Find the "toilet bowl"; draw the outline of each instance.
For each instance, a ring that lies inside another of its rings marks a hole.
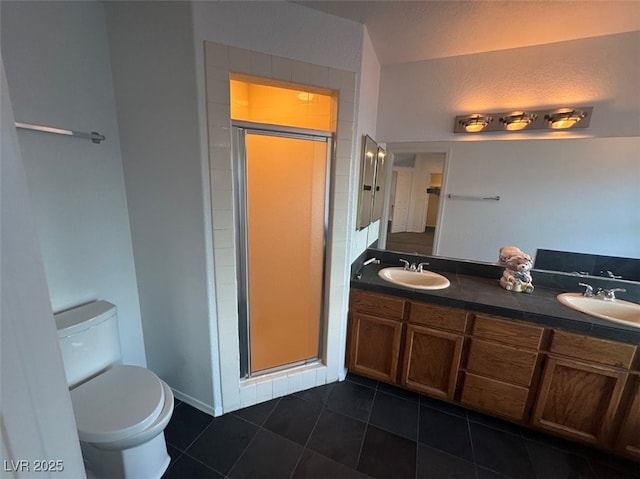
[[[119,364],[120,350],[117,328],[117,318],[115,306],[105,301],[97,301],[55,315],[58,328],[59,343],[65,366],[81,449],[87,475],[91,478],[160,478],[168,466],[170,461],[163,432],[173,413],[174,397],[169,386],[148,369],[139,366]]]

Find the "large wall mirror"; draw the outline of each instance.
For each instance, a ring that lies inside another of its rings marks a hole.
[[[385,181],[387,163],[387,155],[386,150],[378,145],[374,139],[366,134],[363,138],[360,184],[358,203],[357,228],[362,229],[368,226],[373,222],[381,219],[382,215],[383,205],[386,192]]]
[[[616,257],[627,263],[640,257],[640,164],[638,157],[640,137],[620,137],[616,138],[590,138],[454,141],[411,143],[388,143],[387,148],[395,157],[441,153],[445,158],[444,174],[435,235],[434,255],[490,263],[496,261],[499,247],[513,244],[534,256],[539,249]],[[396,243],[388,249],[410,253],[417,251],[415,246],[409,245],[404,249]],[[564,270],[560,260],[544,266],[547,270]],[[615,268],[611,272],[629,279],[624,268]],[[390,232],[381,224],[381,237],[388,241]],[[583,268],[571,262],[572,271],[581,272]],[[420,196],[411,204],[422,205],[425,199]],[[408,228],[406,233],[419,235],[425,231],[412,231]],[[422,174],[416,165],[414,175]],[[424,198],[428,191],[420,190]],[[589,273],[600,275],[599,270]]]

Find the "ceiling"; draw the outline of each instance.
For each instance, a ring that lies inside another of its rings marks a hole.
[[[366,25],[370,37],[380,63],[384,65],[417,61],[537,45],[597,36],[640,30],[640,0],[582,0],[578,1],[556,0],[416,0],[412,1],[390,0],[362,1],[342,0],[301,0],[296,3]]]

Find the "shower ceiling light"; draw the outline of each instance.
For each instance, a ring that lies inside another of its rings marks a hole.
[[[315,94],[308,92],[302,91],[297,93],[297,97],[300,101],[307,102],[311,102],[314,98]]]
[[[462,118],[458,120],[458,122],[466,132],[481,132],[488,126],[492,123],[493,119],[492,117],[478,114],[474,114]]]
[[[567,108],[562,108],[546,115],[545,118],[549,123],[550,127],[554,129],[562,129],[571,128],[586,117],[587,113],[583,110]]]
[[[542,130],[565,129],[588,128],[594,107],[568,107],[564,108],[554,108],[538,110],[493,112],[482,114],[470,114],[455,116],[454,133],[479,133],[500,132],[505,133],[525,130]],[[494,117],[500,120],[493,123]]]
[[[505,116],[500,117],[500,121],[504,126],[505,129],[511,131],[516,131],[524,129],[529,126],[532,122],[536,120],[537,116],[535,113],[524,112],[522,111],[518,111]]]

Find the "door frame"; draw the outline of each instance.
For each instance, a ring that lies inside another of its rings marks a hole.
[[[327,281],[328,263],[327,246],[330,206],[331,178],[333,152],[333,133],[328,131],[299,128],[280,125],[233,120],[231,124],[233,170],[234,200],[236,241],[237,245],[236,251],[238,327],[238,334],[240,354],[240,378],[254,377],[305,364],[323,360],[326,355],[326,325],[328,321],[326,305],[327,301]],[[325,180],[325,191],[323,237],[323,262],[318,353],[318,358],[259,371],[255,373],[251,373],[251,361],[248,292],[249,267],[248,260],[246,163],[246,154],[245,139],[247,134],[255,134],[316,141],[323,141],[327,144]]]
[[[452,151],[451,147],[438,144],[431,145],[427,143],[387,143],[387,150],[390,155],[402,153],[411,153],[415,154],[426,153],[442,153],[445,155],[442,173],[441,200],[439,204],[436,225],[434,233],[434,240],[432,253],[433,257],[439,255],[440,244],[440,240],[442,232],[442,224],[445,217],[445,209],[446,201],[443,201],[447,187],[450,164],[452,160]],[[380,245],[386,248],[386,236],[392,229],[387,227],[387,223],[383,223],[380,229],[380,238],[384,238],[384,243]],[[393,169],[393,162],[389,169]]]

